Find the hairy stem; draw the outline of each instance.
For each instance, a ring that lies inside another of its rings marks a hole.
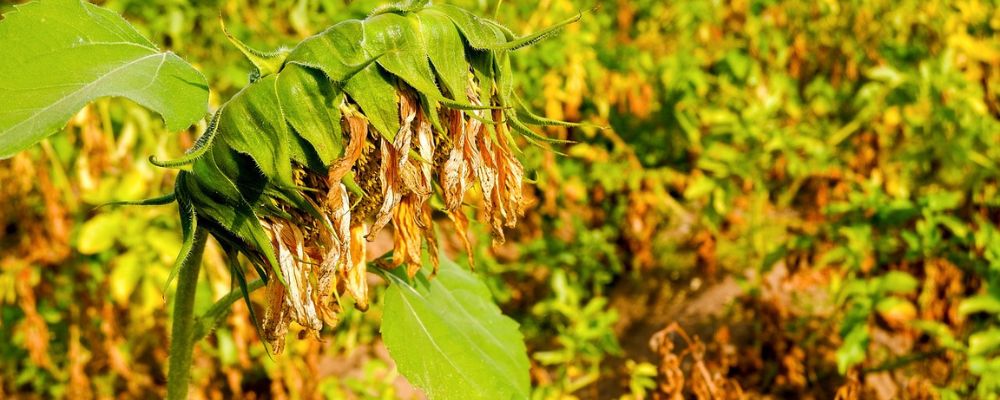
[[[194,244],[190,253],[178,271],[177,288],[174,299],[173,321],[169,351],[167,383],[167,398],[171,400],[179,400],[187,398],[193,350],[196,341],[194,335],[194,325],[195,319],[193,313],[195,297],[202,258],[207,238],[207,233],[204,229],[198,228],[195,234]]]

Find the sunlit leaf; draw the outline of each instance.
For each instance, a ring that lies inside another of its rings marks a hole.
[[[503,315],[491,299],[488,289],[475,275],[442,256],[439,273],[433,279],[429,276],[431,268],[422,268],[414,279],[407,279],[403,267],[385,274],[391,285],[386,294],[382,328],[383,338],[401,373],[414,384],[423,388],[431,399],[526,399],[529,395],[528,361],[522,336],[516,323]]]
[[[189,64],[170,52],[161,52],[117,14],[80,0],[47,0],[19,6],[5,15],[0,25],[0,144],[0,158],[6,158],[56,132],[64,126],[70,118],[90,101],[107,96],[126,97],[161,114],[168,130],[184,129],[205,116],[207,109],[208,88],[205,78]]]

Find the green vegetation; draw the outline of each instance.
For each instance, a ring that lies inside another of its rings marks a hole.
[[[373,260],[368,312],[343,306],[334,327],[321,325],[315,340],[306,325],[292,323],[283,353],[270,356],[251,316],[265,316],[270,293],[252,292],[253,313],[237,298],[242,282],[231,272],[246,269],[245,285],[256,286],[253,255],[228,264],[226,242],[209,240],[193,306],[195,332],[207,334],[195,347],[190,391],[196,397],[405,398],[420,396],[411,383],[434,394],[434,377],[414,379],[415,357],[396,359],[413,348],[393,345],[392,336],[419,343],[409,320],[387,318],[405,297],[436,312],[439,322],[476,309],[482,321],[512,326],[484,301],[487,288],[504,313],[519,324],[529,358],[531,398],[834,398],[997,398],[1000,388],[1000,13],[993,0],[830,2],[758,1],[710,2],[610,1],[548,39],[511,53],[509,68],[517,85],[503,106],[521,101],[549,119],[588,123],[584,126],[548,126],[539,131],[557,143],[517,135],[511,143],[524,169],[524,216],[502,244],[490,245],[496,234],[477,185],[457,219],[468,218],[475,277],[487,286],[470,283],[461,230],[440,223],[438,246],[463,269],[442,258],[438,276],[422,284],[433,268],[385,271],[403,256]],[[148,163],[176,158],[209,129],[210,117],[177,134],[177,127],[204,115],[181,112],[167,123],[138,103],[165,114],[170,112],[140,99],[99,99],[74,115],[84,102],[111,92],[95,90],[37,126],[70,124],[41,143],[0,162],[0,358],[0,396],[87,397],[166,395],[167,348],[176,285],[167,285],[175,257],[184,245],[176,206],[96,208],[104,203],[170,194],[183,177]],[[256,49],[290,48],[341,20],[363,19],[385,2],[325,0],[230,0],[215,2],[107,0],[96,3],[124,16],[154,47],[179,55],[206,76],[213,111],[268,77],[266,64],[247,62],[219,26],[220,13],[235,41]],[[577,1],[504,2],[440,0],[502,22],[518,37],[570,19],[594,4]],[[0,127],[17,116],[11,105],[37,107],[29,98],[10,95],[7,27],[16,20],[0,21]],[[367,245],[371,259],[393,248],[418,265],[422,234],[402,252],[391,228]],[[98,77],[35,68],[31,70],[57,86]],[[434,291],[468,283],[470,301],[444,305]],[[448,222],[447,200],[438,194],[430,199],[432,221]],[[375,64],[423,93],[432,92],[384,64]],[[435,100],[446,103],[458,81],[452,74]],[[230,295],[231,314],[212,312],[214,300]],[[149,49],[137,48],[108,62],[141,58]],[[434,325],[446,336],[455,322]],[[31,131],[49,136],[59,126]],[[198,164],[180,173],[197,175]],[[526,390],[518,380],[515,399]]]

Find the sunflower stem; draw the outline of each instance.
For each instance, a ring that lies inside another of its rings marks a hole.
[[[196,342],[194,335],[194,303],[202,258],[207,238],[207,231],[199,227],[195,234],[194,244],[189,255],[180,267],[177,279],[177,288],[174,298],[173,322],[169,352],[167,383],[167,399],[174,400],[186,399],[189,386],[190,371],[193,355],[193,349]]]

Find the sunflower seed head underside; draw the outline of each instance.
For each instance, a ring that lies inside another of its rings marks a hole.
[[[430,200],[435,194],[435,172],[445,213],[455,222],[463,238],[468,222],[462,210],[465,194],[478,182],[483,202],[483,213],[492,228],[495,243],[504,242],[503,227],[513,227],[524,210],[522,193],[523,168],[512,152],[505,124],[488,125],[484,120],[503,121],[503,112],[499,110],[464,111],[441,107],[439,117],[447,122],[448,132],[441,132],[434,129],[415,92],[403,86],[399,92],[400,129],[391,140],[374,133],[362,113],[345,112],[342,126],[347,145],[343,157],[335,161],[324,174],[298,168],[299,182],[309,188],[304,198],[321,212],[322,219],[284,206],[292,220],[270,215],[260,219],[275,251],[284,285],[272,278],[268,286],[268,311],[264,319],[264,332],[277,353],[281,350],[289,323],[293,321],[316,335],[324,326],[336,326],[342,295],[349,294],[358,310],[368,309],[365,243],[374,239],[378,232],[391,223],[394,252],[390,267],[405,267],[408,275],[414,276],[421,266],[424,246],[436,271],[438,249]],[[351,192],[341,180],[351,172],[361,189],[360,193]],[[468,97],[471,104],[482,105],[476,93],[470,90]],[[463,240],[467,252],[472,253],[468,240]]]
[[[462,208],[466,193],[477,187],[482,204],[480,215],[491,228],[494,245],[504,243],[504,229],[514,227],[524,211],[523,167],[515,156],[514,132],[532,143],[545,139],[526,125],[574,125],[542,118],[527,111],[514,93],[510,52],[552,35],[581,15],[532,35],[518,37],[498,23],[482,19],[454,6],[417,3],[410,7],[385,9],[362,20],[343,21],[283,52],[264,54],[237,43],[259,71],[253,82],[216,111],[208,130],[182,159],[155,163],[168,168],[191,164],[192,168],[179,174],[174,194],[180,207],[186,250],[193,243],[194,229],[207,228],[229,254],[244,253],[267,284],[267,312],[262,320],[263,336],[279,354],[292,321],[315,335],[326,326],[335,326],[347,295],[358,310],[368,309],[367,243],[391,223],[394,250],[389,268],[403,267],[412,278],[426,261],[438,269],[434,210],[452,221],[471,261],[471,247],[466,233],[469,221]],[[233,273],[245,283],[243,267],[234,262]]]

